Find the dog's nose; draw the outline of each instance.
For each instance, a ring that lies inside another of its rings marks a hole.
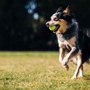
[[[48,21],[46,24],[47,28],[49,25]]]

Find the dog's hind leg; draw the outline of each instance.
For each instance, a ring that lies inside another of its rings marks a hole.
[[[81,54],[78,54],[78,56],[77,56],[77,66],[75,72],[72,78],[72,79],[76,79],[78,75],[79,74],[80,76],[82,76],[82,73],[83,73],[82,70],[83,70],[83,67],[82,67],[82,57]],[[80,73],[80,74],[79,74]]]
[[[83,66],[82,64],[79,70],[78,76],[79,78],[83,77]]]

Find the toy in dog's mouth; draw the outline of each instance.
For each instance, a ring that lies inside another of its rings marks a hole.
[[[60,25],[52,25],[54,26],[49,26],[49,29],[54,32],[55,32],[59,29]]]

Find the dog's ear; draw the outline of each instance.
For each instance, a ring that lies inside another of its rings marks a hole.
[[[63,12],[62,7],[59,7],[56,12],[62,12],[62,10]]]
[[[70,15],[70,7],[68,5],[67,8],[63,11],[66,15]]]

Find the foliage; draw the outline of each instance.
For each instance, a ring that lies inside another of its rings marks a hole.
[[[58,7],[62,6],[65,9],[68,4],[75,13],[75,15],[79,23],[80,27],[81,28],[86,29],[90,28],[90,22],[89,24],[90,16],[90,0],[1,0],[0,3],[0,50],[58,50],[57,45],[56,38],[54,34],[45,26],[46,21],[48,21],[49,20],[51,15],[56,11]],[[35,16],[36,14],[38,18],[36,19],[35,20]]]

